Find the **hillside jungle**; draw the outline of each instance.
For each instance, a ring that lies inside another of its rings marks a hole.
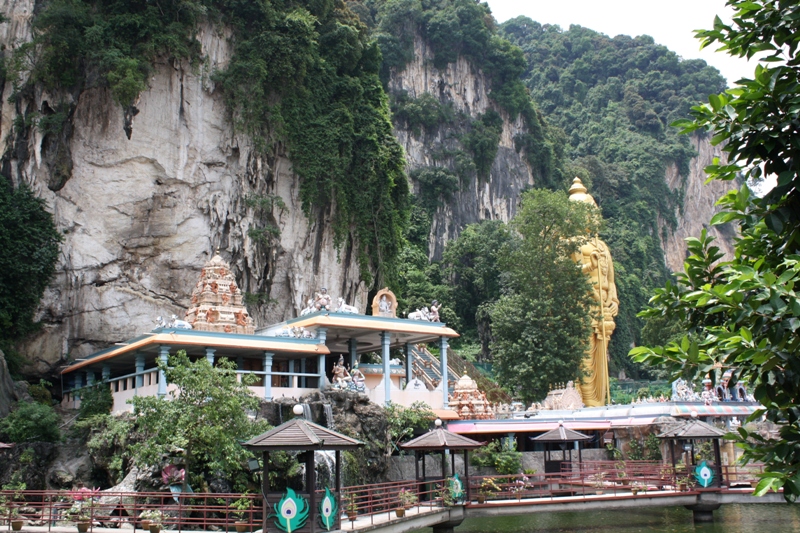
[[[633,344],[663,342],[671,334],[670,325],[636,318],[654,289],[669,279],[660,242],[682,213],[682,189],[671,190],[664,179],[668,166],[676,165],[684,177],[694,153],[689,140],[668,125],[687,114],[690,107],[726,87],[720,73],[700,60],[683,60],[647,36],[610,38],[586,28],[545,26],[522,16],[499,25],[485,5],[469,0],[262,1],[194,0],[152,2],[113,0],[52,0],[42,3],[34,17],[34,40],[4,52],[0,84],[12,87],[12,105],[39,86],[55,95],[74,94],[93,86],[107,86],[117,104],[134,114],[136,97],[146,90],[155,59],[182,58],[204,66],[195,32],[205,24],[231,28],[235,51],[226,69],[212,73],[222,90],[235,127],[250,136],[267,155],[276,139],[286,145],[302,185],[299,193],[309,217],[319,206],[336,205],[333,223],[339,246],[353,235],[362,276],[376,286],[387,283],[401,298],[400,309],[406,311],[440,300],[442,318],[463,335],[453,347],[466,359],[492,364],[494,303],[513,292],[545,310],[535,287],[514,286],[515,271],[507,259],[516,237],[502,221],[486,221],[462,229],[438,257],[431,254],[430,229],[434,213],[448,205],[454,193],[474,180],[488,180],[504,119],[522,119],[526,131],[514,138],[515,149],[529,160],[540,200],[561,206],[572,178],[579,175],[599,203],[604,221],[599,235],[611,246],[621,307],[610,347],[612,374],[644,379],[659,378],[658,372],[634,365],[626,355]],[[60,237],[42,203],[19,181],[8,161],[34,129],[49,137],[55,179],[68,179],[71,106],[52,103],[48,114],[19,112],[1,163],[0,242],[5,252],[0,258],[0,341],[11,375],[17,378],[24,363],[13,344],[37,327],[33,316],[56,262]],[[434,66],[440,68],[462,56],[488,79],[493,108],[475,117],[458,111],[432,93],[415,98],[389,90],[391,76],[414,58],[414,39],[423,39],[434,52]],[[437,155],[441,164],[409,170],[392,128],[420,136],[435,130],[450,130],[452,142]],[[48,410],[53,387],[44,380],[30,389]],[[50,420],[48,412],[38,412],[36,420]],[[62,439],[57,431],[43,440]],[[264,227],[265,238],[278,228]],[[560,381],[576,374],[573,367]]]

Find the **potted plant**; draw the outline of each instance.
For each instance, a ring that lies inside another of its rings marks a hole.
[[[66,515],[69,519],[75,523],[79,533],[85,533],[89,529],[91,517],[91,506],[86,505],[84,501],[75,501],[71,507],[67,510]]]
[[[147,530],[147,531],[151,530],[151,526],[156,526],[156,533],[161,530],[161,526],[163,519],[163,514],[160,510],[152,509],[148,509],[150,510],[145,510],[140,513],[139,517],[141,521],[142,529]]]
[[[631,491],[634,496],[638,494],[640,492],[647,492],[648,488],[647,484],[646,484],[642,482],[633,482],[631,485]]]
[[[484,503],[487,496],[500,491],[501,489],[495,482],[493,478],[484,478],[478,490],[478,503]]]
[[[20,516],[18,508],[14,507],[10,507],[7,512],[10,520],[11,527],[13,531],[20,531],[24,524],[24,520]]]
[[[688,475],[683,476],[679,476],[676,480],[678,486],[678,490],[681,492],[691,490],[693,484],[692,477]]]
[[[626,470],[626,462],[622,460],[615,463],[615,466],[617,478],[619,478],[623,486],[629,485],[630,481],[628,478]]]
[[[605,481],[606,472],[597,472],[597,473],[590,475],[588,479],[596,490],[596,495],[601,495],[604,493]]]
[[[403,509],[409,509],[417,504],[418,498],[416,494],[413,490],[404,488],[398,492],[398,500]]]
[[[353,522],[357,519],[358,513],[358,506],[357,506],[355,494],[350,493],[345,495],[344,499],[345,503],[345,511],[349,520]]]
[[[250,529],[250,525],[249,520],[246,519],[252,506],[252,501],[249,497],[248,491],[242,494],[240,498],[232,502],[229,507],[234,510],[232,513],[236,520],[235,525],[237,533],[244,533]]]

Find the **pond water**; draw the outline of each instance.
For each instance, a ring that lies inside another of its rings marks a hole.
[[[468,519],[455,529],[455,533],[526,533],[530,532],[561,533],[636,533],[640,532],[657,533],[743,533],[761,532],[770,533],[800,532],[800,505],[776,504],[754,504],[750,505],[724,505],[714,513],[715,523],[693,525],[692,512],[682,507],[674,508],[652,508],[583,512],[542,513],[509,517]]]

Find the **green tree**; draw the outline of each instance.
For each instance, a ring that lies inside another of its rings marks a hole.
[[[503,271],[504,293],[491,308],[494,367],[499,382],[516,393],[525,402],[540,400],[546,395],[550,384],[577,379],[581,374],[581,365],[590,331],[590,316],[592,301],[588,279],[571,257],[586,237],[597,232],[599,224],[597,213],[587,204],[570,201],[565,192],[534,189],[523,194],[519,211],[510,224],[514,232],[510,242],[501,253],[500,264]]]
[[[741,233],[733,261],[718,263],[721,254],[704,232],[699,239],[688,239],[690,255],[677,282],[657,291],[645,316],[678,317],[688,334],[679,341],[661,347],[632,349],[631,354],[636,360],[666,366],[675,373],[697,378],[709,372],[712,379],[718,379],[715,368],[732,369],[733,379],[754,384],[754,397],[764,406],[753,414],[750,420],[765,418],[779,426],[779,439],[767,439],[743,427],[737,432],[747,460],[763,461],[767,467],[756,493],[761,494],[772,488],[783,487],[786,500],[794,501],[800,493],[800,414],[797,409],[800,387],[800,304],[796,287],[800,286],[800,190],[798,127],[800,123],[800,58],[796,55],[800,34],[800,6],[795,2],[780,0],[728,1],[736,12],[731,26],[716,18],[713,29],[697,32],[704,45],[719,43],[732,55],[750,57],[759,52],[767,52],[762,64],[757,65],[753,79],[738,80],[736,88],[709,97],[709,103],[692,109],[694,120],[679,122],[686,133],[704,128],[713,133],[713,144],[725,143],[729,164],[714,164],[706,169],[711,179],[731,180],[741,176],[752,180],[774,175],[778,185],[762,198],[754,197],[746,185],[719,200],[724,210],[712,218],[712,225],[738,221]]]
[[[0,421],[0,433],[11,442],[58,442],[61,438],[59,428],[59,418],[56,412],[50,405],[46,405],[36,402],[20,402],[15,410],[11,412],[8,416]]]
[[[445,278],[451,287],[452,301],[451,305],[460,318],[462,338],[467,342],[479,340],[482,346],[482,359],[489,359],[490,323],[486,309],[500,297],[501,291],[500,270],[498,258],[501,249],[510,239],[510,233],[506,224],[497,220],[488,220],[475,224],[468,225],[455,240],[449,242],[444,250],[442,263]]]
[[[53,276],[58,255],[60,236],[55,227],[52,216],[45,208],[45,202],[39,198],[24,184],[15,188],[7,178],[0,176],[0,249],[4,250],[0,256],[0,343],[16,339],[35,330],[34,314],[44,291]]]
[[[388,425],[389,438],[393,449],[399,450],[398,445],[402,442],[410,439],[413,435],[415,431],[425,430],[429,428],[431,422],[436,418],[435,414],[425,402],[414,402],[411,406],[407,408],[401,405],[390,403],[385,409]]]
[[[236,364],[221,358],[213,367],[204,357],[192,363],[183,350],[170,357],[168,364],[159,363],[159,368],[163,370],[169,383],[178,386],[177,390],[168,393],[168,398],[137,396],[130,401],[134,405],[135,429],[142,435],[142,440],[131,446],[132,455],[139,464],[160,465],[164,455],[183,448],[187,470],[195,476],[206,473],[232,478],[242,471],[242,465],[251,454],[238,443],[266,430],[266,422],[251,422],[245,410],[259,409],[259,399],[248,389],[247,384],[252,382],[252,376],[244,374],[241,382],[237,381]]]

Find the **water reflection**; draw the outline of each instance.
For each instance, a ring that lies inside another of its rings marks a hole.
[[[757,531],[780,533],[800,530],[800,506],[781,504],[755,504],[751,505],[727,505],[714,512],[715,522],[711,524],[694,525],[691,512],[682,507],[676,508],[652,508],[574,513],[544,513],[510,517],[469,519],[456,529],[456,533],[526,533],[530,532],[555,533],[598,533],[602,532],[627,533],[649,532],[657,533],[749,533]]]

